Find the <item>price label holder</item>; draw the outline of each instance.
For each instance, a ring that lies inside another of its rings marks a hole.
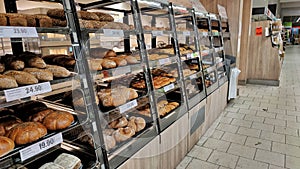
[[[124,37],[124,31],[123,30],[109,29],[103,29],[104,36],[109,37]]]
[[[20,153],[21,161],[24,161],[34,156],[51,148],[63,142],[63,140],[62,133],[58,133],[48,138],[38,142],[32,145],[20,150],[19,153]]]
[[[167,92],[175,88],[175,85],[173,83],[164,87],[164,92]]]
[[[135,100],[137,99],[133,100],[119,107],[120,114],[121,113],[123,113],[137,106],[138,104],[137,105],[137,100]]]
[[[51,82],[43,82],[45,83],[40,83],[32,85],[24,86],[25,87],[20,87],[12,89],[4,90],[5,98],[6,96],[6,101],[8,102],[24,98],[32,96],[49,92],[53,91],[52,90],[50,83]]]
[[[163,58],[165,59],[160,59],[159,62],[160,65],[169,64],[171,63],[171,60],[168,58]]]
[[[0,26],[0,38],[18,38],[25,37],[23,38],[32,37],[38,37],[38,35],[37,31],[35,27],[12,27]]]
[[[116,70],[112,71],[112,75],[114,76],[123,75],[128,73],[132,71],[131,70],[130,66],[124,66],[126,67],[122,67],[115,69]]]
[[[188,31],[184,31],[183,34],[185,36],[190,36],[192,34]]]
[[[152,36],[163,36],[164,32],[163,34],[163,31],[152,31]]]
[[[208,36],[208,32],[202,32],[202,34],[205,38],[206,37]]]

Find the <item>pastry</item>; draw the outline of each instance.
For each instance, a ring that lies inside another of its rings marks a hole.
[[[118,66],[123,66],[127,65],[127,61],[125,59],[117,57],[110,57],[106,59],[113,60],[117,65]]]
[[[17,82],[14,77],[9,76],[5,75],[1,75],[0,73],[0,89],[6,89],[19,87],[18,86]]]
[[[41,123],[35,122],[25,122],[20,124],[19,124],[14,127],[10,130],[8,132],[6,135],[8,137],[13,140],[16,144],[20,145],[27,144],[33,142],[46,135],[47,134],[47,130],[45,126],[44,127]]]
[[[114,137],[109,135],[103,135],[104,137],[104,142],[107,149],[108,150],[109,150],[115,147],[116,145],[116,141]]]
[[[46,67],[46,69],[50,71],[51,73],[52,71],[53,76],[56,77],[60,78],[61,77],[68,77],[72,74],[65,68],[60,66],[53,65],[49,65],[49,63]]]
[[[78,169],[80,168],[82,164],[81,165],[81,160],[77,157],[73,155],[64,153],[60,154],[54,161],[54,163],[59,165],[65,168],[66,169]]]
[[[18,84],[23,85],[35,84],[38,83],[38,79],[34,77],[34,76],[29,73],[21,71],[10,70],[5,72],[4,71],[4,75],[10,76],[14,78]]]
[[[115,61],[107,59],[103,59],[103,61],[101,65],[102,67],[106,69],[115,68],[117,65]]]
[[[132,137],[135,133],[135,132],[132,128],[128,127],[124,127],[126,128],[120,128],[113,133],[113,136],[117,142],[120,142],[125,141]]]
[[[51,71],[50,73],[50,71],[46,69],[30,68],[26,68],[22,71],[29,73],[34,76],[40,81],[49,81],[53,80],[53,75]]]
[[[38,168],[41,169],[65,169],[65,168],[59,165],[52,162],[48,162],[50,163],[46,163],[40,167]]]
[[[29,116],[28,121],[37,122],[38,122],[42,123],[45,117],[50,113],[54,111],[55,110],[51,109],[47,108],[47,109],[40,111],[39,112],[34,114],[34,115]]]
[[[13,141],[14,140],[12,140],[9,138],[2,136],[0,136],[0,157],[8,153],[12,150],[14,149],[15,145]]]
[[[113,129],[105,129],[103,132],[103,134],[111,136],[115,130]]]
[[[114,19],[111,15],[100,12],[94,12],[95,15],[96,13],[97,17],[98,15],[99,21],[112,22],[114,21]]]
[[[74,120],[74,118],[72,114],[68,112],[64,111],[54,110],[56,111],[51,112],[47,115],[45,117],[43,120],[43,125],[49,130],[59,130],[64,129],[70,126]]]
[[[120,118],[110,123],[109,126],[111,128],[117,129],[118,128],[126,127],[128,123],[128,119],[127,121],[126,117],[121,117],[123,118]]]

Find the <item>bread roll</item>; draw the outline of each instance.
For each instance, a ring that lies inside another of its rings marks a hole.
[[[117,65],[115,61],[107,59],[103,59],[103,61],[101,65],[102,67],[106,69],[115,68]]]
[[[12,140],[9,138],[2,136],[0,136],[0,157],[8,153],[12,150],[13,150],[15,146],[13,140]]]
[[[34,76],[29,73],[21,71],[18,71],[11,70],[4,72],[4,75],[10,76],[14,78],[15,80],[16,78],[17,83],[21,85],[25,85],[34,84],[38,83],[38,79],[34,77]]]
[[[25,122],[20,124],[19,124],[11,129],[11,131],[10,129],[6,135],[6,136],[13,140],[16,144],[20,145],[27,144],[33,142],[46,135],[47,134],[47,130],[45,126],[44,127],[41,123],[35,122]]]
[[[64,153],[60,154],[54,161],[54,163],[59,165],[65,168],[66,169],[78,169],[80,168],[82,164],[81,165],[81,160],[77,157],[73,155]]]
[[[46,69],[30,68],[26,68],[22,71],[27,72],[34,76],[40,81],[49,81],[53,80],[53,75],[51,71],[50,73],[50,71]]]
[[[27,21],[25,17],[19,14],[11,13],[7,13],[6,16],[7,14],[9,26],[27,26]]]
[[[126,55],[122,55],[118,57],[125,59],[129,64],[134,64],[139,63],[137,59],[135,57]]]
[[[120,128],[113,133],[113,136],[117,142],[120,142],[125,141],[132,137],[135,133],[135,132],[132,128],[128,127],[124,127],[126,128]]]
[[[90,70],[97,71],[102,70],[102,65],[103,59],[91,59],[89,60],[88,61]]]
[[[110,123],[109,126],[111,128],[117,129],[118,128],[126,127],[128,123],[128,119],[127,121],[126,117],[121,117],[123,118],[120,118]]]
[[[22,121],[22,120],[12,115],[7,115],[0,118],[0,136],[2,136],[6,135],[7,132],[17,125],[23,122]]]
[[[23,14],[24,18],[25,17],[27,21],[27,26],[30,27],[36,27],[36,21],[34,16],[30,15]]]
[[[49,17],[45,15],[34,15],[36,19],[37,24],[36,22],[37,27],[53,27],[52,19]]]
[[[50,163],[46,163],[39,168],[40,169],[65,169],[65,168],[59,165],[52,162],[48,162]]]
[[[127,65],[127,61],[124,59],[117,57],[110,57],[106,59],[113,60],[117,65],[118,66],[123,66]]]
[[[115,147],[116,145],[116,141],[114,137],[112,136],[107,135],[103,135],[104,137],[104,142],[107,150],[109,150]]]
[[[96,13],[97,17],[98,15],[99,21],[112,22],[114,21],[114,19],[111,15],[100,12],[94,12],[95,15]]]
[[[0,89],[5,89],[14,88],[18,87],[18,85],[14,77],[9,76],[5,75],[1,75],[0,73]]]
[[[63,111],[59,111],[58,110],[51,112],[48,115],[47,114],[43,120],[43,125],[49,130],[59,130],[64,129],[70,126],[74,120],[74,118],[72,114],[68,112]]]
[[[0,26],[7,26],[7,19],[5,15],[6,14],[0,14]]]
[[[72,74],[65,68],[60,66],[53,65],[49,65],[49,63],[46,67],[46,69],[50,71],[51,73],[52,71],[53,76],[56,77],[60,78],[61,77],[68,77]]]
[[[50,113],[54,111],[53,109],[48,109],[50,108],[46,109],[34,114],[34,115],[29,116],[28,121],[37,122],[38,122],[42,123],[45,117]]]

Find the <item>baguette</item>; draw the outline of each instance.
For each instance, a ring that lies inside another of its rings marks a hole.
[[[31,74],[36,77],[39,81],[49,81],[53,80],[53,75],[51,71],[50,73],[50,71],[46,69],[30,68],[26,68],[22,71],[27,72]]]
[[[34,77],[34,76],[29,73],[21,71],[18,71],[11,70],[4,72],[4,75],[10,76],[16,79],[17,83],[21,85],[25,85],[34,84],[38,83],[38,79]]]
[[[52,71],[53,76],[56,77],[60,78],[61,77],[69,77],[71,75],[70,70],[69,72],[66,68],[59,66],[53,65],[49,65],[49,63],[46,67],[46,69],[50,71],[51,73]]]

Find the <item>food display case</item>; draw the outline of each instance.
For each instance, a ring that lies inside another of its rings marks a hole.
[[[213,38],[212,44],[214,48],[215,62],[217,71],[217,75],[219,86],[223,85],[224,83],[228,81],[227,74],[225,67],[226,62],[225,61],[225,57],[224,44],[222,35],[222,24],[218,16],[217,15],[209,14],[210,18],[211,28],[212,36],[212,40]]]
[[[197,26],[198,28],[198,38],[200,46],[200,52],[202,60],[202,66],[204,74],[204,79],[206,90],[206,94],[208,95],[215,91],[218,87],[218,82],[215,57],[216,54],[214,50],[213,40],[211,25],[209,14],[199,13],[200,12],[195,12]]]
[[[1,76],[0,107],[1,145],[0,164],[1,168],[39,168],[55,166],[70,168],[74,167],[89,168],[98,167],[103,164],[101,152],[97,154],[97,147],[101,145],[98,135],[93,128],[96,121],[92,112],[88,111],[89,105],[86,103],[89,93],[86,88],[82,88],[84,73],[78,69],[78,65],[82,65],[81,61],[73,50],[70,35],[71,30],[67,27],[67,23],[62,4],[60,5],[63,16],[61,18],[65,24],[61,25],[55,24],[55,18],[50,17],[48,11],[43,15],[19,13],[20,4],[15,1],[5,1],[6,13],[0,14],[1,22],[0,28],[2,45],[1,52]],[[59,41],[62,40],[69,44],[59,45],[49,45],[53,41]],[[59,4],[56,2],[50,2],[54,4]],[[32,1],[27,1],[24,3],[29,3]],[[44,50],[48,44],[48,49]],[[76,94],[76,98],[71,96]],[[72,91],[76,89],[76,93]],[[91,100],[89,104],[93,103]]]
[[[174,15],[176,27],[177,38],[179,45],[179,50],[182,66],[183,74],[185,85],[188,102],[189,110],[206,97],[202,68],[200,53],[200,48],[198,38],[198,29],[195,23],[196,23],[193,9],[189,9],[179,6],[173,5]]]

